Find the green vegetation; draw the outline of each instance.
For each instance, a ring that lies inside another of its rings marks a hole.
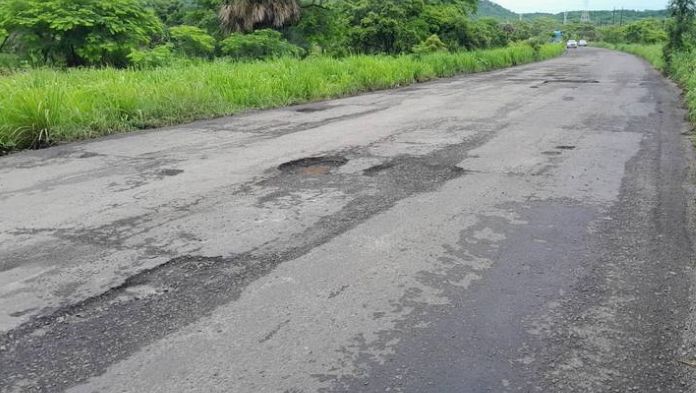
[[[294,45],[283,39],[281,33],[268,29],[262,29],[249,34],[233,34],[221,42],[221,50],[223,54],[239,59],[257,59],[287,57],[299,57],[304,54],[304,50],[298,46]]]
[[[677,52],[672,56],[669,68],[669,73],[674,80],[684,89],[685,95],[685,102],[689,111],[689,116],[692,123],[696,123],[696,52],[690,51],[692,52]]]
[[[589,11],[589,15],[593,25],[621,25],[645,19],[665,19],[669,17],[669,10],[625,10],[617,9],[615,10],[599,10]],[[485,17],[492,18],[503,21],[512,22],[518,20],[520,15],[505,8],[489,0],[481,0],[476,14],[479,17]],[[552,20],[560,26],[559,22],[563,22],[565,17],[567,17],[568,22],[572,24],[581,22],[582,11],[578,10],[567,11],[567,13],[564,17],[564,13],[523,13],[521,18],[525,21],[532,21],[540,18]]]
[[[0,99],[0,151],[44,146],[59,142],[234,113],[252,108],[266,108],[402,85],[463,72],[474,72],[519,64],[558,55],[564,48],[549,44],[552,27],[548,22],[514,24],[473,17],[479,0],[4,0],[0,0],[0,87],[4,93]]]
[[[69,66],[96,65],[125,65],[130,51],[148,43],[151,36],[162,33],[162,24],[152,11],[145,8],[139,0],[84,0],[79,2],[72,0],[5,0],[0,3],[0,28],[10,33],[10,45],[16,52],[35,62],[46,64],[64,63]]]
[[[179,25],[169,29],[169,34],[173,44],[184,56],[197,57],[206,57],[212,55],[215,49],[216,42],[215,38],[206,33],[206,32],[197,26]]]
[[[472,19],[478,0],[80,0],[1,0],[0,5],[0,53],[10,54],[33,66],[69,67],[82,66],[111,66],[120,67],[165,64],[170,62],[169,55],[178,58],[234,57],[240,59],[274,57],[281,55],[302,56],[319,54],[337,57],[359,54],[393,54],[410,53],[435,34],[452,51],[500,47],[516,41],[550,36],[549,25],[520,28],[488,18]]]
[[[462,73],[483,71],[536,61],[559,55],[565,51],[562,45],[546,44],[535,49],[525,43],[497,49],[451,53],[441,51],[414,56],[360,55],[337,58],[318,56],[302,60],[289,58],[237,63],[226,60],[205,61],[148,69],[70,69],[66,71],[43,69],[16,73],[0,78],[0,88],[4,93],[0,98],[0,146],[6,150],[47,145],[53,143],[80,139],[141,128],[169,125],[198,119],[231,114],[252,108],[268,108],[346,95],[366,91],[396,87]]]
[[[498,20],[509,21],[515,20],[519,18],[519,15],[498,4],[488,0],[480,0],[477,10],[476,15],[480,17],[493,18]]]

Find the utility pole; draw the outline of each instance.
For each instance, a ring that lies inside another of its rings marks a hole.
[[[624,10],[622,6],[620,16],[620,26],[622,26],[623,22],[623,12]]]
[[[564,19],[563,24],[566,25],[567,23],[567,11],[564,11]]]
[[[615,10],[616,12],[615,6],[612,12],[612,25],[616,24],[615,23]]]
[[[581,22],[584,23],[589,23],[590,21],[589,7],[589,3],[588,0],[585,0],[584,3],[584,9],[581,16]]]

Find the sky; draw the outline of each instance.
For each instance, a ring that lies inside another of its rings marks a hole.
[[[551,12],[555,13],[567,10],[579,10],[584,8],[585,0],[559,0],[555,1],[547,0],[491,0],[517,13],[540,12]],[[615,8],[636,9],[640,10],[649,9],[665,9],[668,0],[587,0],[589,10],[609,10]]]

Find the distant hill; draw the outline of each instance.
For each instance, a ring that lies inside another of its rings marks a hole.
[[[519,18],[518,14],[515,13],[503,7],[498,4],[488,0],[479,0],[478,10],[476,16],[479,17],[488,17],[497,19],[502,20],[510,20]]]
[[[589,11],[590,20],[594,23],[603,25],[608,24],[618,24],[622,21],[624,23],[649,18],[658,18],[660,19],[669,17],[667,10],[646,10],[642,11],[634,10],[622,10],[619,9],[613,10]],[[582,11],[569,11],[567,15],[568,21],[573,22],[580,22]],[[563,21],[563,13],[560,13],[553,16],[556,20]],[[532,18],[537,17],[540,15],[548,16],[550,14],[528,14]]]
[[[649,18],[668,18],[668,10],[647,10],[643,11],[631,10],[623,10],[623,17],[621,16],[622,10],[614,10],[590,11],[590,18],[593,23],[600,24],[609,24],[613,23],[618,24],[623,20],[624,23]],[[476,17],[488,17],[497,19],[502,21],[506,21],[518,19],[519,15],[489,0],[480,0],[478,10]],[[543,17],[552,18],[558,21],[563,21],[563,13],[554,14],[550,13],[528,13],[523,15],[523,19],[533,19]],[[569,11],[567,17],[569,22],[579,22],[581,17],[582,11]]]

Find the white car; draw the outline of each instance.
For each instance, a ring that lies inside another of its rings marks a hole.
[[[567,43],[567,48],[574,48],[572,49],[578,48],[578,42],[575,40],[569,40]]]
[[[586,40],[579,40],[578,42],[578,46],[581,47],[586,47],[588,44]]]

